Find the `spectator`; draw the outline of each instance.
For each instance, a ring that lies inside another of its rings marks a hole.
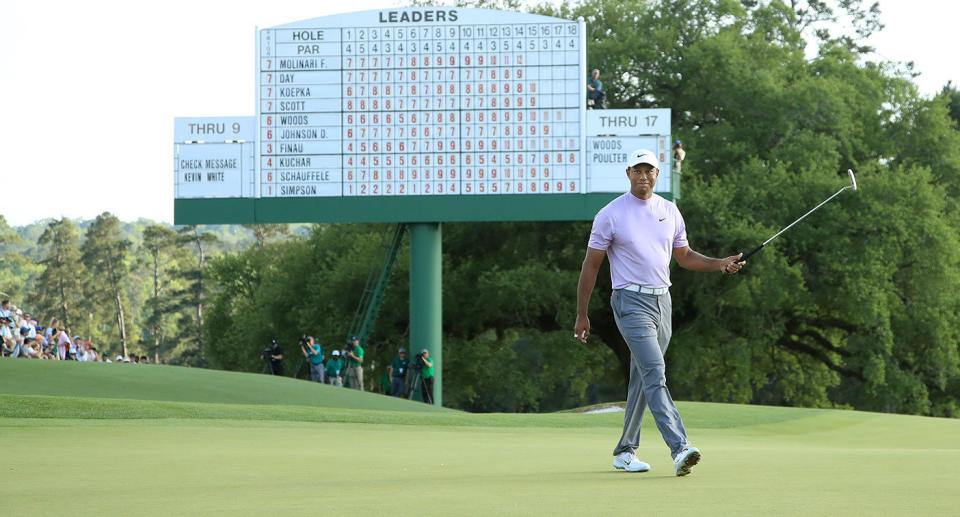
[[[340,351],[336,350],[333,350],[331,359],[326,364],[326,375],[330,385],[341,387],[343,386],[341,372],[344,367],[344,362],[340,356]]]
[[[5,356],[18,357],[19,349],[12,329],[13,325],[11,317],[3,314],[0,318],[0,340],[2,340],[3,348],[3,355]],[[6,305],[10,305],[8,301]]]
[[[277,375],[281,376],[284,374],[283,355],[283,350],[274,337],[271,341],[271,346],[262,353],[261,357],[269,360],[270,370],[272,375]]]
[[[35,338],[25,338],[24,344],[22,348],[23,356],[29,358],[40,358],[41,353],[38,349],[37,344]]]
[[[140,364],[149,364],[149,361],[147,356],[145,355],[141,355],[139,361]]]
[[[75,335],[72,340],[68,340],[68,359],[73,360],[78,360],[78,356],[81,352],[82,346],[82,341],[80,335]]]
[[[46,335],[49,336],[53,334],[55,330],[59,327],[59,320],[55,318],[52,318],[46,330]]]
[[[594,69],[591,74],[591,78],[589,79],[587,84],[588,94],[588,99],[593,101],[593,109],[605,109],[605,93],[603,90],[603,83],[599,79],[599,69]]]
[[[11,304],[9,299],[4,299],[0,304],[0,317],[7,317],[12,319],[13,312],[11,309]]]
[[[406,349],[401,347],[398,351],[398,356],[394,358],[392,364],[388,369],[390,380],[390,390],[389,394],[396,397],[403,397],[405,390],[406,375],[408,367],[408,361],[406,357]]]
[[[382,394],[390,396],[391,394],[391,386],[392,382],[389,374],[386,370],[379,378],[377,387],[377,391]]]
[[[364,391],[363,382],[363,372],[362,367],[364,351],[357,336],[352,336],[352,345],[347,347],[346,351],[347,365],[347,387]]]
[[[421,388],[423,401],[429,404],[433,404],[433,392],[434,370],[434,363],[429,358],[429,351],[426,349],[422,349],[419,359],[422,361],[422,384]]]
[[[308,336],[305,341],[301,343],[301,349],[304,355],[309,361],[311,381],[315,382],[324,383],[324,353],[321,345],[315,342],[313,336]]]
[[[673,147],[673,153],[672,172],[677,173],[677,174],[681,173],[682,162],[685,158],[685,151],[682,147],[682,143],[681,140],[676,140]]]
[[[69,336],[69,331],[65,329],[59,329],[57,341],[58,351],[60,358],[66,360],[71,358],[69,355],[69,346],[72,342]]]

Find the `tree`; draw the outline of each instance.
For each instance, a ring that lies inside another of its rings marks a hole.
[[[956,125],[960,126],[960,92],[955,85],[953,85],[952,81],[948,81],[939,94],[947,99],[946,100],[950,116]]]
[[[258,248],[263,249],[268,239],[278,238],[277,237],[290,235],[290,227],[286,224],[243,224],[243,228],[250,230],[255,237]]]
[[[206,361],[204,349],[204,305],[206,298],[206,288],[204,282],[207,259],[205,246],[219,240],[212,232],[202,231],[195,226],[185,226],[177,230],[180,246],[195,247],[196,267],[179,272],[186,286],[174,294],[175,303],[170,306],[171,310],[178,312],[188,307],[192,307],[193,315],[182,314],[178,322],[178,331],[177,339],[179,343],[175,351],[176,362],[197,366],[205,365]]]
[[[124,357],[128,356],[127,325],[125,314],[126,297],[123,287],[130,270],[128,262],[128,253],[132,243],[120,235],[120,220],[108,212],[104,212],[88,227],[85,240],[81,248],[81,259],[88,274],[85,279],[86,298],[92,313],[109,306],[113,307],[116,320],[116,327]]]
[[[77,229],[70,220],[64,217],[63,219],[50,221],[37,243],[44,249],[44,257],[40,262],[44,268],[38,280],[39,299],[41,308],[55,315],[61,322],[64,327],[68,328],[79,321],[77,304],[82,296],[82,279],[84,275],[84,267],[80,260],[79,241]]]
[[[152,280],[151,296],[147,301],[144,308],[146,315],[145,321],[149,332],[148,338],[152,341],[154,361],[159,363],[161,351],[167,344],[167,339],[173,330],[169,327],[174,321],[172,308],[177,305],[175,294],[182,288],[183,281],[175,277],[185,265],[191,254],[183,246],[183,239],[177,232],[166,226],[158,224],[151,224],[143,229],[143,248],[149,257],[149,267]]]

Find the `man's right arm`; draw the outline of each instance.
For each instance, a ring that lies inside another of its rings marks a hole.
[[[574,337],[583,343],[585,343],[590,334],[590,324],[587,312],[588,312],[589,300],[596,282],[597,274],[606,254],[605,250],[592,249],[588,247],[586,255],[582,266],[577,289],[577,315],[574,334]]]

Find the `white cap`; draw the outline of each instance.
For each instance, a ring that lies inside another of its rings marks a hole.
[[[633,167],[639,164],[644,163],[648,164],[656,168],[659,168],[659,162],[656,156],[652,151],[645,149],[639,149],[632,152],[629,157],[627,163],[627,167]]]
[[[115,359],[118,362],[123,360],[123,356],[121,355],[117,355]]]
[[[333,350],[332,352],[332,356],[339,356],[340,354],[339,350]]]

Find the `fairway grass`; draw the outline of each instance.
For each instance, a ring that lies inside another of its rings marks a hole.
[[[950,515],[960,514],[960,421],[886,414],[680,402],[679,408],[694,444],[703,450],[703,460],[687,478],[674,478],[671,459],[652,421],[647,417],[638,456],[652,465],[651,472],[630,474],[612,469],[612,449],[619,437],[622,414],[477,415],[404,404],[381,410],[368,405],[403,402],[355,391],[357,407],[328,407],[308,403],[311,397],[328,397],[304,381],[292,381],[291,391],[307,390],[297,403],[264,404],[230,400],[197,401],[198,396],[166,395],[161,384],[149,391],[153,398],[31,395],[29,384],[56,384],[44,374],[21,375],[19,388],[10,391],[0,380],[0,458],[0,515],[279,515],[293,512],[311,515]],[[194,370],[185,370],[179,381],[208,383],[209,377],[190,378]],[[260,376],[234,374],[242,381],[287,381]],[[29,369],[39,361],[21,361],[14,367]],[[9,361],[0,361],[0,375],[10,372]],[[109,369],[100,380],[110,384]]]

